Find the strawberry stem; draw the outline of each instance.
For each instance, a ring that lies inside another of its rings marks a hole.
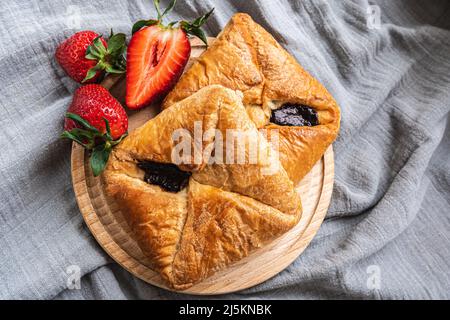
[[[195,36],[199,38],[207,45],[207,38],[205,34],[201,29],[202,26],[207,20],[213,12],[214,8],[210,10],[210,11],[191,22],[187,21],[177,21],[171,22],[166,26],[162,25],[162,21],[165,15],[169,13],[174,7],[176,3],[176,0],[172,0],[162,14],[159,4],[159,0],[153,0],[155,8],[157,12],[157,20],[153,19],[147,20],[140,20],[135,23],[132,28],[132,34],[136,33],[141,29],[145,27],[154,25],[158,25],[162,28],[175,28],[175,25],[179,24],[179,28],[185,31],[187,34]]]
[[[159,4],[160,1],[158,0],[153,0],[154,6],[157,12],[157,18],[159,22],[162,22],[164,16],[171,11],[174,7],[176,3],[176,0],[172,0],[168,6],[164,11],[162,14],[161,11]]]
[[[165,10],[161,16],[161,19],[168,13],[173,9],[176,3],[176,0],[172,0],[169,5]]]
[[[159,5],[159,0],[153,0],[154,6],[157,12],[157,18],[159,22],[162,18],[162,17]]]

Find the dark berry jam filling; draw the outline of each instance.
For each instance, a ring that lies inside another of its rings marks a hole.
[[[279,108],[272,111],[270,122],[283,126],[314,126],[319,125],[318,116],[316,111],[310,107],[305,105],[299,104],[286,103]]]
[[[159,163],[150,161],[142,161],[137,164],[139,168],[145,172],[144,181],[150,184],[158,185],[163,189],[170,192],[178,192],[186,187],[188,183],[191,173],[180,170],[176,165],[172,164]]]

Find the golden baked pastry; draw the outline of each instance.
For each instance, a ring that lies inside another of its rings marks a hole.
[[[203,87],[213,84],[219,84],[231,89],[243,91],[243,101],[248,114],[258,128],[267,128],[269,140],[274,128],[278,133],[280,159],[290,178],[296,184],[310,171],[336,137],[339,129],[340,111],[335,101],[325,88],[314,78],[304,70],[292,56],[280,46],[274,38],[247,14],[239,13],[234,16],[212,44],[185,73],[163,102],[164,109],[189,96]]]
[[[184,289],[248,255],[252,251],[279,236],[297,224],[301,216],[301,201],[285,169],[280,163],[273,149],[247,114],[240,93],[217,85],[212,85],[201,89],[180,102],[175,103],[129,135],[113,150],[103,176],[107,193],[114,198],[132,229],[143,252],[148,256],[153,268],[175,289]],[[225,136],[228,129],[247,133],[248,140],[257,145],[259,150],[257,159],[251,157],[249,144],[246,144],[241,163],[228,164],[216,160],[222,147],[224,152],[227,146],[218,144],[216,136],[203,135],[201,139],[195,138],[199,122],[203,133],[213,129]],[[173,159],[180,141],[175,141],[172,134],[181,128],[193,139],[188,140],[190,148],[204,151],[195,152],[182,163],[175,165]]]

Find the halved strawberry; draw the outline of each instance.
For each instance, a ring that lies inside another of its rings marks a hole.
[[[139,109],[151,103],[160,98],[169,91],[180,77],[188,61],[191,50],[188,34],[194,35],[202,39],[206,44],[206,36],[200,28],[211,14],[213,10],[204,15],[192,22],[183,21],[170,23],[166,27],[162,23],[163,18],[174,6],[177,0],[172,0],[167,9],[161,14],[158,0],[153,0],[158,14],[158,20],[141,20],[135,23],[132,31],[133,35],[128,46],[127,59],[126,90],[126,104],[131,109]]]
[[[151,102],[156,98],[168,92],[180,76],[189,58],[191,49],[190,44],[185,32],[180,29],[163,29],[159,26],[154,25],[143,29],[134,34],[130,42],[127,57],[127,69],[126,80],[127,84],[126,101],[127,106],[131,109],[137,109],[146,105]]]

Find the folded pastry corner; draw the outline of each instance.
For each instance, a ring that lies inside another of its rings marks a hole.
[[[107,194],[114,198],[130,226],[141,249],[151,262],[151,267],[162,275],[170,286],[176,289],[185,289],[248,255],[252,251],[279,236],[297,224],[301,216],[301,202],[292,182],[267,141],[249,117],[237,92],[219,85],[212,85],[203,88],[187,98],[176,103],[134,131],[113,150],[103,177]],[[250,144],[245,144],[243,157],[239,163],[229,163],[225,161],[211,161],[212,157],[227,153],[227,144],[218,144],[217,135],[225,136],[229,130],[249,133],[246,137],[261,150],[256,159],[251,159]],[[179,163],[173,159],[178,146],[173,134],[181,129],[187,136],[190,150],[201,149],[200,158],[197,153],[186,159],[188,163]],[[203,134],[213,129],[215,136]],[[196,137],[200,128],[202,133],[200,141]],[[274,163],[279,165],[268,174]]]
[[[193,94],[203,87],[214,84],[218,84],[243,93],[243,102],[249,116],[258,128],[266,128],[269,136],[276,131],[278,135],[280,159],[291,180],[296,184],[307,174],[337,136],[340,123],[340,111],[338,105],[323,85],[302,68],[298,62],[262,27],[253,21],[249,14],[239,13],[234,16],[208,49],[203,53],[183,75],[179,81],[163,102],[163,109],[169,108],[175,103]]]

